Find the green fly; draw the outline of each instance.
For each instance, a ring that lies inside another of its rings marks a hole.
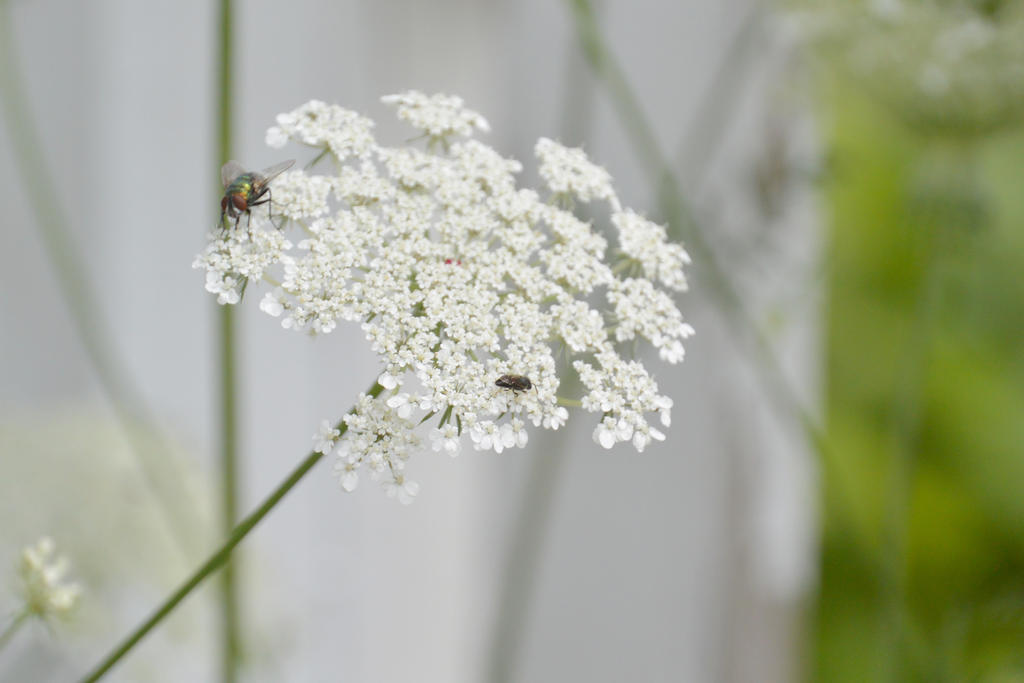
[[[221,170],[221,179],[225,192],[221,202],[222,209],[220,221],[221,228],[226,229],[225,218],[235,218],[235,228],[237,228],[242,214],[248,214],[247,228],[251,223],[251,209],[255,206],[271,203],[271,197],[269,184],[277,176],[292,166],[296,160],[288,160],[271,166],[259,172],[248,172],[237,161],[231,160],[224,164]],[[268,215],[272,205],[268,206]]]

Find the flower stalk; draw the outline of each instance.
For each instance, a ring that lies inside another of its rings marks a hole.
[[[13,617],[2,633],[0,633],[0,651],[4,648],[13,636],[27,621],[31,614],[27,607],[18,611]]]
[[[231,307],[222,306],[217,309],[217,324],[216,353],[220,376],[217,390],[220,416],[221,527],[224,534],[229,534],[237,522],[238,514],[239,464],[238,459],[237,351],[235,310]],[[232,157],[233,87],[233,13],[231,0],[219,0],[218,67],[216,123],[218,144],[217,168]],[[243,653],[239,608],[238,560],[227,557],[220,578],[221,634],[221,680],[227,683],[235,682]]]
[[[155,627],[173,611],[187,596],[227,562],[233,550],[324,456],[323,452],[315,450],[306,456],[260,505],[236,526],[223,544],[144,621],[118,645],[91,671],[82,679],[84,683],[92,683],[99,680],[109,671]],[[377,397],[384,388],[375,382],[366,393],[371,396]],[[342,434],[349,428],[342,419],[335,428]]]

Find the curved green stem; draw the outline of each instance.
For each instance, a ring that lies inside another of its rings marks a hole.
[[[214,572],[227,562],[233,550],[305,475],[324,455],[315,451],[308,454],[256,509],[241,521],[232,531],[223,545],[216,551],[140,625],[105,657],[97,666],[82,679],[83,683],[91,683],[98,680],[116,664],[158,624],[172,612],[178,604]],[[375,382],[366,393],[375,398],[383,391],[383,387]],[[343,435],[347,430],[347,425],[342,419],[335,427]]]

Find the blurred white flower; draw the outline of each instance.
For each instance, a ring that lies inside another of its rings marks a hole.
[[[42,619],[53,617],[65,618],[76,604],[81,593],[81,588],[76,584],[64,580],[70,564],[65,556],[55,557],[55,543],[48,537],[43,537],[35,545],[26,547],[22,552],[18,568],[22,600],[24,600],[26,612]]]
[[[568,412],[559,402],[556,354],[567,353],[589,393],[582,397],[583,408],[601,415],[595,438],[605,447],[629,440],[638,450],[665,436],[646,422],[648,413],[658,413],[666,426],[671,399],[662,394],[642,363],[620,356],[620,343],[643,337],[670,363],[683,360],[683,341],[693,333],[666,290],[685,290],[686,250],[667,241],[664,228],[619,205],[608,173],[583,153],[543,138],[535,148],[550,197],[515,186],[522,164],[467,136],[488,126],[481,116],[465,108],[460,98],[411,92],[383,98],[398,107],[398,116],[428,134],[427,149],[380,147],[371,136],[372,123],[355,113],[314,101],[278,118],[267,138],[278,146],[282,135],[335,156],[329,175],[298,171],[283,175],[274,187],[274,218],[282,228],[302,231],[294,246],[268,221],[265,208],[253,212],[253,238],[242,230],[215,235],[195,265],[207,269],[208,288],[223,303],[236,303],[244,283],[262,277],[270,286],[259,307],[289,329],[329,334],[340,321],[358,322],[382,363],[380,398],[362,395],[340,441],[328,422],[314,439],[319,450],[334,444],[341,487],[353,491],[364,471],[404,503],[413,500],[419,486],[404,477],[405,460],[420,446],[415,427],[435,417],[429,433],[432,450],[457,455],[464,433],[477,451],[522,448],[528,441],[527,424],[554,430],[566,423]],[[617,232],[623,263],[608,263],[608,241],[563,205],[604,199]],[[529,378],[528,390],[514,390],[494,385],[506,373]]]
[[[138,421],[132,425],[132,440],[127,439],[124,425],[112,419],[109,408],[68,403],[58,408],[28,410],[9,405],[0,421],[0,565],[12,568],[9,587],[19,591],[17,571],[25,538],[37,538],[43,529],[57,541],[57,552],[72,559],[70,576],[85,589],[74,608],[59,643],[60,657],[29,634],[20,634],[16,668],[12,669],[13,660],[0,663],[0,680],[7,680],[3,672],[32,672],[12,680],[74,680],[95,663],[96,654],[109,648],[111,633],[127,632],[137,625],[137,612],[120,608],[132,601],[155,599],[176,587],[218,540],[206,470],[196,463],[191,453],[166,434]],[[214,595],[200,595],[194,608],[179,611],[166,627],[150,634],[146,657],[125,660],[121,680],[146,681],[170,662],[183,680],[203,680],[204,648],[214,637],[213,626],[202,615],[214,605]],[[146,453],[152,478],[143,475],[137,453]],[[254,562],[256,572],[272,571],[273,562]],[[259,624],[251,624],[261,639],[267,637],[266,629]],[[276,603],[261,608],[279,614]],[[68,577],[58,583],[67,587]]]
[[[868,92],[884,101],[919,131],[974,134],[1020,123],[1024,115],[1024,3],[990,3],[955,0],[947,2],[905,2],[898,0],[789,0],[791,24],[806,41],[820,48],[837,66],[863,84]]]
[[[397,106],[399,118],[434,138],[443,138],[450,135],[471,136],[475,129],[489,132],[489,124],[480,114],[464,107],[461,97],[438,94],[430,96],[414,91],[382,97],[382,102]]]
[[[407,505],[411,503],[419,491],[419,484],[413,481],[406,480],[403,475],[397,475],[393,481],[386,485],[386,492],[389,497],[396,497],[402,505]]]

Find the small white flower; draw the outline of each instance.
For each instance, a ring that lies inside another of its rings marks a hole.
[[[540,174],[552,191],[557,194],[572,195],[584,203],[596,198],[608,200],[618,208],[618,200],[612,188],[610,174],[603,168],[591,162],[581,148],[569,148],[547,138],[540,138],[535,147],[535,153],[541,163]]]
[[[659,396],[654,401],[654,406],[659,412],[662,425],[667,428],[671,425],[671,409],[673,405],[673,401],[670,397],[664,396]]]
[[[281,174],[273,183],[273,205],[275,213],[291,219],[301,219],[318,218],[329,213],[327,198],[334,188],[333,184],[329,179],[319,176],[308,176],[301,171],[292,171]]]
[[[391,396],[387,400],[387,404],[401,419],[408,419],[411,415],[416,402],[415,397],[411,397],[409,393],[402,393]]]
[[[383,97],[381,102],[397,106],[399,118],[409,123],[414,127],[437,139],[450,135],[471,136],[474,129],[489,131],[489,124],[480,114],[464,107],[461,97],[438,94],[430,96],[414,90],[407,92]]]
[[[358,463],[347,461],[347,458],[340,458],[335,465],[335,473],[339,478],[339,482],[342,488],[347,492],[352,492],[357,488],[359,479],[357,469]]]
[[[260,303],[260,310],[274,317],[279,317],[284,309],[282,301],[283,299],[283,291],[278,288],[271,292],[267,292]]]
[[[407,505],[411,504],[418,493],[420,487],[417,482],[405,479],[401,474],[391,482],[387,484],[386,489],[387,495],[393,498],[397,497],[400,503]]]
[[[277,116],[277,125],[267,131],[267,141],[272,147],[279,148],[283,145],[282,138],[289,138],[306,145],[317,146],[326,145],[340,163],[351,157],[366,158],[375,144],[372,131],[374,125],[372,121],[354,112],[336,106],[313,100],[291,112]]]
[[[330,421],[326,419],[322,421],[318,434],[314,436],[314,451],[324,454],[328,453],[334,448],[335,442],[340,435],[340,431],[333,426]]]
[[[265,142],[269,147],[276,149],[281,149],[286,145],[289,139],[288,135],[281,127],[273,126],[266,131]]]
[[[43,537],[34,545],[23,549],[18,569],[22,598],[27,612],[43,619],[53,616],[64,617],[72,610],[81,594],[81,589],[77,584],[64,582],[70,563],[65,557],[54,557],[55,545],[51,538]]]
[[[470,436],[477,450],[485,451],[493,449],[499,453],[504,449],[500,433],[500,427],[492,421],[488,420],[474,424],[470,431]]]
[[[617,441],[615,426],[615,420],[610,417],[605,417],[595,428],[593,435],[594,441],[606,449],[612,448]]]
[[[560,406],[544,417],[542,423],[544,428],[549,429],[557,429],[564,425],[567,422],[569,413],[566,408]]]
[[[459,454],[461,447],[461,440],[456,426],[450,423],[442,427],[431,431],[430,434],[432,449],[439,452],[443,451],[454,457]]]

